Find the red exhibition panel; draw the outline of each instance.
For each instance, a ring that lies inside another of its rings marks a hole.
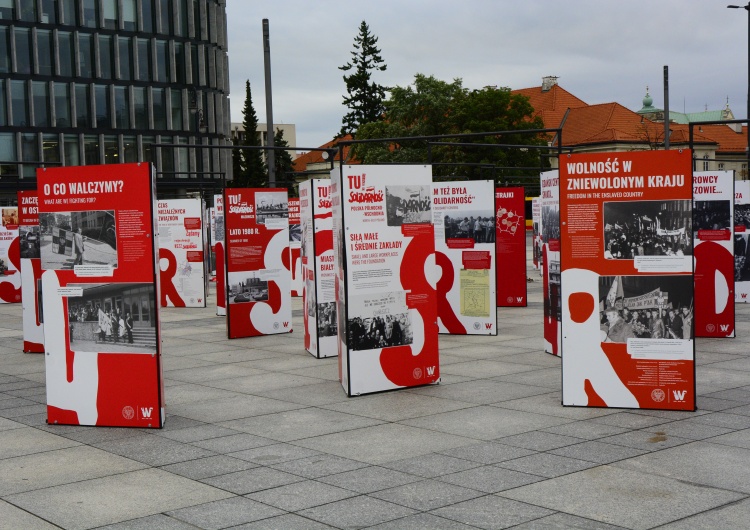
[[[695,372],[693,331],[689,315],[695,306],[693,294],[692,184],[691,153],[687,150],[571,155],[561,160],[560,185],[561,265],[563,352],[563,405],[679,410],[695,410]]]
[[[289,208],[289,244],[290,260],[291,282],[291,296],[298,297],[302,296],[304,278],[301,260],[301,248],[302,244],[301,240],[302,236],[301,232],[300,209],[300,198],[289,198],[288,204]]]
[[[114,165],[41,169],[37,171],[41,248],[43,309],[42,315],[47,353],[45,357],[48,423],[159,428],[164,422],[163,383],[161,369],[157,269],[157,236],[154,206],[155,182],[151,166],[146,164],[118,164]]]
[[[695,264],[695,308],[683,309],[683,320],[695,325],[695,337],[735,337],[734,279],[735,275],[734,206],[734,174],[730,171],[718,171],[716,172],[694,172],[693,177],[693,231]]]
[[[435,245],[431,203],[432,169],[428,166],[346,166],[332,172],[331,190],[333,221],[340,372],[342,385],[349,396],[439,382],[437,309],[435,283],[438,277],[435,261]]]
[[[21,303],[21,274],[18,207],[1,207],[0,213],[0,303]]]
[[[37,191],[18,191],[18,213],[21,271],[22,303],[24,346],[23,351],[29,353],[44,353],[44,332],[40,314],[41,286],[41,276],[42,272],[40,257],[41,236],[39,226],[38,203]]]
[[[286,189],[262,189],[226,188],[224,194],[226,241],[225,257],[227,304],[227,326],[229,339],[292,332],[289,242],[288,194]]]
[[[523,187],[510,187],[495,189],[497,274],[497,306],[502,307],[525,307],[527,303],[526,248],[525,191]]]

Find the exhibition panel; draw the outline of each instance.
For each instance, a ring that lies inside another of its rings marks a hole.
[[[735,190],[734,213],[734,250],[735,302],[742,303],[750,303],[750,261],[748,253],[750,232],[750,180],[734,181]]]
[[[289,198],[288,204],[289,210],[289,248],[290,258],[291,286],[291,293],[293,297],[298,297],[302,296],[304,279],[303,276],[301,258],[301,239],[300,208],[300,198]]]
[[[0,303],[21,303],[20,249],[18,207],[1,207],[0,213]]]
[[[532,242],[533,249],[532,254],[532,264],[534,269],[540,270],[541,264],[541,234],[540,230],[541,218],[541,197],[534,197],[532,200],[532,231],[533,229]]]
[[[508,187],[495,189],[496,231],[497,275],[497,306],[502,307],[525,307],[527,303],[526,247],[525,191],[523,187]]]
[[[165,419],[161,366],[157,248],[155,201],[155,180],[152,166],[140,163],[102,166],[68,167],[38,170],[39,216],[42,233],[41,250],[43,307],[42,316],[47,354],[45,359],[48,423],[161,428]]]
[[[560,210],[559,179],[557,170],[541,173],[541,215],[540,219],[542,272],[543,281],[544,323],[543,329],[545,348],[545,352],[558,356],[562,355],[561,328],[561,302],[560,285],[561,281],[560,260]]]
[[[681,317],[694,309],[692,224],[693,218],[691,153],[685,150],[606,154],[570,155],[561,162],[560,197],[563,374],[563,405],[678,410],[695,410],[695,370],[693,328]]]
[[[217,302],[216,316],[222,316],[226,315],[226,273],[225,250],[225,228],[224,199],[223,195],[214,195],[214,218],[213,241],[215,260],[216,294]]]
[[[22,303],[24,344],[23,351],[29,353],[44,353],[44,332],[41,317],[41,277],[42,273],[40,256],[41,238],[38,210],[38,197],[36,191],[18,191],[18,211],[21,272]]]

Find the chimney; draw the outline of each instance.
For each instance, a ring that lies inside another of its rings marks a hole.
[[[553,86],[557,85],[557,81],[558,77],[556,76],[546,76],[542,78],[542,92],[548,92]]]

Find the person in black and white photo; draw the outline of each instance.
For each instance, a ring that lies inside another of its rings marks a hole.
[[[317,304],[317,317],[318,337],[324,337],[333,336],[337,335],[337,328],[336,305],[335,301]]]
[[[494,242],[495,222],[495,218],[492,212],[482,211],[465,211],[452,215],[447,214],[443,217],[445,240],[448,245],[450,240],[459,239],[469,239],[473,240],[475,244],[482,243],[489,243]]]
[[[118,259],[117,252],[117,235],[115,211],[97,211],[40,213],[40,255],[43,268],[49,270],[69,270],[84,263],[89,266],[98,266],[117,268]]]
[[[727,230],[731,229],[731,217],[730,210],[731,206],[729,200],[718,200],[714,201],[695,201],[693,213],[693,232],[696,233],[701,230]]]
[[[349,319],[348,326],[348,335],[350,337],[349,350],[366,350],[384,347],[400,346],[406,344],[411,344],[412,340],[411,323],[408,312],[391,315],[381,315],[365,318],[357,316]]]
[[[560,240],[559,211],[559,206],[555,204],[556,205],[542,205],[542,219],[541,223],[542,227],[542,242],[547,244],[551,240]]]

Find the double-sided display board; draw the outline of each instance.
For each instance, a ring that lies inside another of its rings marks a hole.
[[[571,155],[561,160],[560,181],[563,369],[562,392],[564,405],[681,410],[695,410],[695,373],[693,329],[680,317],[695,307],[693,292],[692,183],[691,152],[683,150]]]
[[[734,214],[734,262],[735,296],[735,303],[750,303],[750,184],[750,180],[734,181],[735,191]]]
[[[159,250],[161,293],[161,307],[206,307],[206,269],[205,265],[203,220],[204,214],[202,200],[197,199],[169,199],[157,201],[157,215],[159,234]]]
[[[18,207],[1,207],[0,212],[0,303],[21,303],[21,289],[19,229]]]
[[[226,315],[227,292],[226,289],[226,273],[225,230],[224,195],[214,195],[213,236],[213,242],[215,262],[216,297],[217,303],[216,316],[222,316]]]
[[[229,339],[292,332],[291,297],[289,262],[289,219],[287,190],[282,188],[251,189],[245,188],[227,188],[224,192],[225,218],[225,251],[227,298],[227,330]]]
[[[497,306],[502,307],[525,307],[527,303],[526,247],[525,191],[523,187],[508,187],[495,189],[496,233],[497,273]]]
[[[331,178],[338,328],[340,373],[342,385],[349,396],[433,383],[439,380],[437,308],[434,278],[427,277],[435,271],[435,245],[431,203],[432,176],[430,166],[359,166],[344,166],[332,172]]]
[[[330,189],[330,179],[312,179],[299,184],[302,245],[301,250],[302,273],[304,278],[303,297],[304,344],[307,351],[317,358],[331,357],[338,355],[337,334],[338,319],[336,313],[334,257]]]
[[[532,253],[532,262],[534,269],[540,270],[541,264],[541,234],[540,230],[541,216],[541,197],[534,197],[532,200],[532,244],[533,248]]]
[[[104,166],[67,167],[37,170],[41,235],[42,288],[48,423],[104,426],[161,427],[165,421],[160,346],[157,240],[155,213],[155,180],[152,166],[145,164],[116,164]]]
[[[303,276],[301,258],[301,252],[302,240],[300,214],[300,198],[289,198],[288,204],[289,210],[289,267],[291,274],[291,295],[294,297],[302,297],[304,280]]]
[[[494,182],[487,180],[432,183],[432,216],[435,233],[435,259],[440,275],[437,285],[437,297],[439,332],[447,334],[468,334],[497,335],[495,225]]]
[[[683,308],[681,316],[687,327],[694,326],[694,336],[699,337],[734,337],[735,333],[734,280],[735,270],[734,246],[734,174],[728,170],[715,172],[694,172],[693,177],[693,223],[692,230],[695,264],[695,306],[687,309]]]
[[[561,326],[561,300],[560,285],[561,281],[560,260],[560,213],[559,178],[557,170],[541,173],[541,220],[540,224],[541,236],[541,251],[543,286],[543,329],[545,352],[558,356],[562,355]]]
[[[38,199],[36,191],[18,191],[18,209],[22,298],[23,331],[24,343],[23,351],[27,353],[44,353],[44,331],[41,319],[41,277],[42,273],[40,256],[41,238],[38,210]]]

